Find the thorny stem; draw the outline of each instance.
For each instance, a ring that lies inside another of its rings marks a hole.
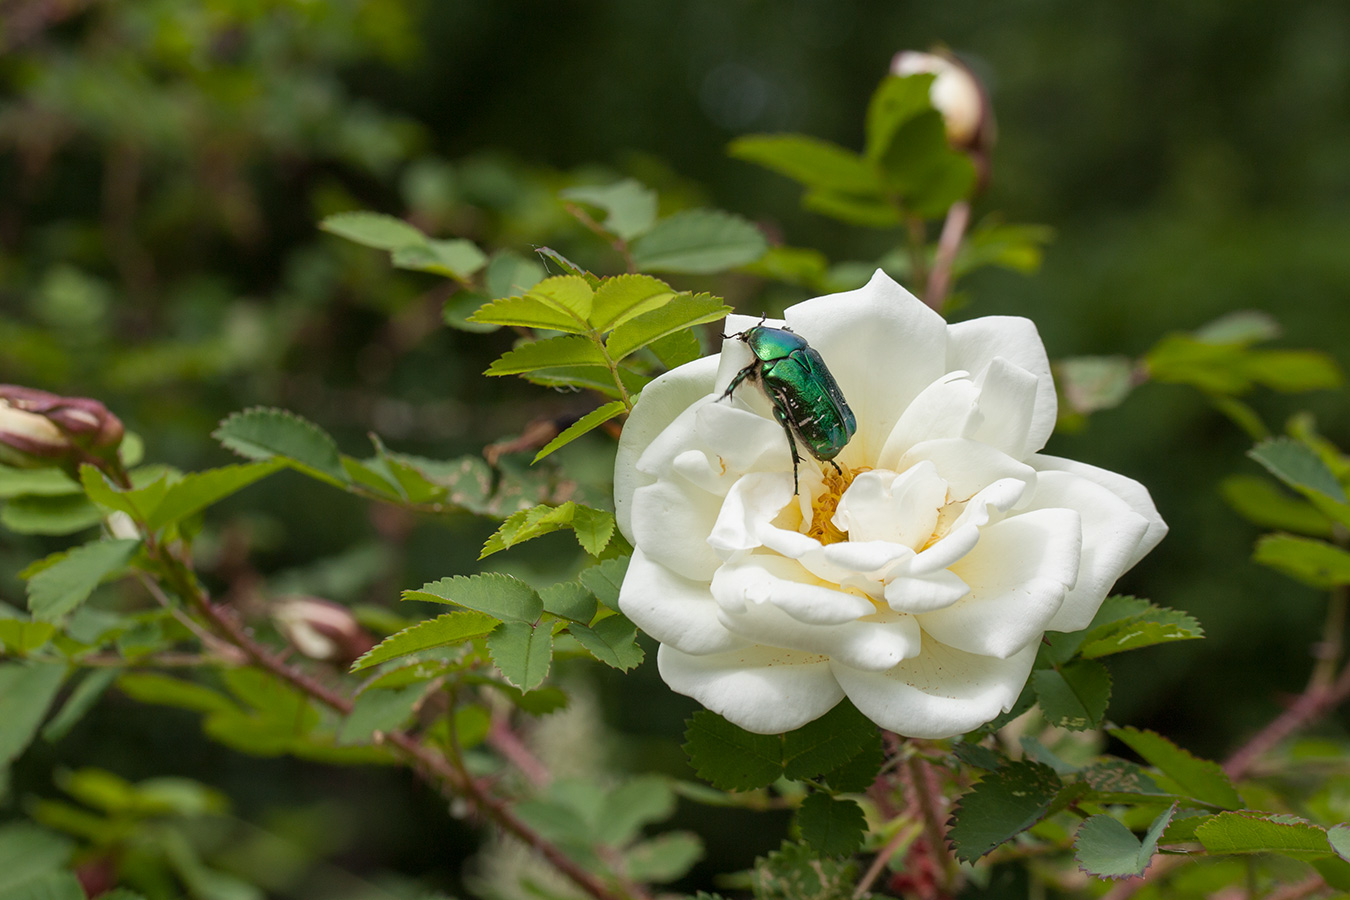
[[[945,826],[939,815],[935,799],[937,793],[930,782],[930,763],[918,756],[911,756],[906,762],[911,787],[919,808],[931,854],[944,878],[944,888],[954,891],[959,872],[947,847]]]
[[[567,212],[576,218],[586,227],[611,245],[624,259],[627,273],[632,274],[637,271],[636,263],[626,242],[610,233],[579,206],[572,203],[567,203],[563,206]]]
[[[868,893],[875,882],[884,870],[891,857],[902,847],[912,841],[915,836],[918,826],[901,827],[878,853],[853,892],[853,900],[858,900]]]
[[[933,266],[929,274],[923,300],[931,308],[941,313],[951,286],[954,265],[965,231],[969,224],[971,212],[970,204],[966,201],[958,201],[950,207],[940,235]]]
[[[503,799],[492,795],[488,789],[451,763],[446,757],[419,742],[417,738],[404,731],[389,731],[384,737],[421,777],[440,786],[449,796],[466,799],[484,816],[543,856],[552,866],[597,900],[647,900],[646,894],[634,885],[617,893],[596,876],[579,865],[519,818]],[[153,556],[162,567],[170,587],[203,616],[217,634],[239,649],[254,663],[342,715],[351,714],[353,700],[320,682],[297,667],[287,663],[277,654],[253,638],[249,630],[231,611],[213,602],[188,568],[179,559],[157,547]]]

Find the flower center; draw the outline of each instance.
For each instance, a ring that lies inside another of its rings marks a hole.
[[[843,495],[856,476],[868,470],[872,467],[861,467],[855,470],[844,465],[842,473],[838,472],[831,466],[826,466],[823,471],[824,479],[824,490],[812,500],[812,517],[811,524],[806,534],[824,545],[848,541],[848,533],[840,530],[833,524],[832,520]]]

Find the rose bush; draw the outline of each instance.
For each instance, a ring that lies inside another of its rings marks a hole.
[[[1157,544],[1167,530],[1143,485],[1110,471],[1040,453],[1056,422],[1056,398],[1046,352],[1033,323],[1020,317],[987,317],[951,325],[880,271],[862,289],[806,301],[787,310],[784,321],[822,354],[857,417],[857,433],[837,459],[844,475],[807,457],[801,462],[799,495],[795,496],[788,442],[760,388],[747,381],[731,399],[719,399],[734,374],[752,360],[743,341],[726,340],[721,353],[669,371],[645,388],[623,431],[616,462],[615,489],[618,524],[635,549],[619,598],[621,609],[659,643],[658,667],[666,684],[749,731],[777,734],[825,714],[846,695],[873,722],[905,736],[935,738],[965,733],[1011,707],[1028,677],[1043,633],[1085,628],[1117,578]],[[731,315],[724,328],[729,335],[760,320]]]

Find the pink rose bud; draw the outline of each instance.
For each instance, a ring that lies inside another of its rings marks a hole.
[[[891,65],[891,73],[898,76],[932,73],[936,76],[930,89],[930,102],[944,117],[949,144],[958,149],[971,149],[983,144],[985,148],[993,141],[993,123],[991,110],[983,87],[969,68],[952,56],[914,51],[902,51],[895,56]]]
[[[272,607],[272,616],[279,630],[298,651],[309,658],[347,664],[354,661],[374,646],[376,641],[357,621],[350,609],[334,602],[311,597],[295,596],[280,601]]]
[[[90,454],[100,458],[109,458],[115,453],[124,435],[123,425],[103,404],[93,399],[65,397],[44,391],[13,385],[0,385],[0,463],[18,467],[38,467],[80,463]]]

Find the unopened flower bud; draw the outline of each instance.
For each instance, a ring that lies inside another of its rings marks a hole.
[[[949,143],[955,148],[965,150],[974,149],[987,150],[993,136],[993,121],[989,102],[981,84],[969,68],[952,56],[914,51],[902,51],[895,56],[891,65],[892,75],[903,76],[931,73],[936,76],[930,89],[930,102],[943,116]]]
[[[358,622],[350,609],[337,603],[312,597],[297,596],[282,600],[272,607],[272,616],[282,634],[302,654],[313,659],[349,664],[361,656],[375,645],[375,640]]]
[[[103,404],[93,399],[66,397],[44,391],[13,385],[0,385],[0,462],[17,467],[38,467],[58,465],[76,465],[91,455],[100,458],[109,458],[115,453],[124,435],[123,425]]]

